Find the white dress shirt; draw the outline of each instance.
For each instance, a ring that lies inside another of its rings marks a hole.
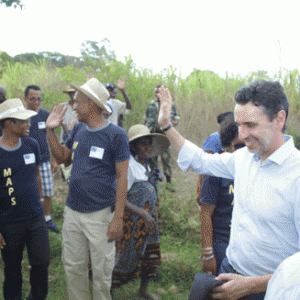
[[[299,252],[284,260],[276,270],[268,284],[267,289],[266,295],[264,300],[300,300],[300,254]]]
[[[232,153],[216,154],[208,154],[190,142],[186,140],[178,156],[178,165],[183,170],[187,170],[190,166],[198,172],[219,177],[234,179],[235,190],[230,242],[226,254],[230,263],[238,273],[248,276],[257,276],[272,273],[284,259],[296,253],[299,249],[300,219],[300,153],[294,146],[293,139],[289,136],[285,136],[286,142],[261,164],[257,154],[249,153],[247,146]]]

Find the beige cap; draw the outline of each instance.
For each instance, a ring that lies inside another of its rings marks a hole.
[[[22,120],[26,120],[33,116],[37,114],[36,112],[31,110],[27,110],[24,106],[21,100],[22,99],[9,99],[5,100],[1,105],[0,103],[0,120],[6,119],[9,118],[13,118]]]
[[[104,103],[110,98],[110,94],[109,93],[102,83],[97,80],[96,78],[92,78],[80,87],[72,84],[69,85],[72,87],[77,91],[80,91],[93,101],[102,109],[108,112],[107,107]]]

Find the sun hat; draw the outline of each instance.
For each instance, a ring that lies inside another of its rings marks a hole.
[[[170,145],[170,142],[166,136],[162,134],[156,133],[150,133],[150,131],[147,126],[140,124],[139,124],[132,126],[128,131],[128,133],[129,143],[134,141],[140,138],[149,136],[152,137],[152,144],[153,148],[151,152],[150,157],[154,157],[159,155],[166,151]]]
[[[214,132],[216,133],[211,134],[206,140],[203,145],[203,150],[206,151],[211,151],[214,153],[218,153],[222,150],[222,146],[220,138],[220,136],[219,132]]]
[[[75,84],[71,84],[69,85],[77,91],[79,91],[95,102],[97,106],[98,106],[102,109],[108,112],[107,107],[105,103],[110,97],[110,95],[108,91],[103,84],[96,79],[97,78],[93,78],[89,80],[84,84],[80,86],[74,85]]]
[[[5,100],[1,105],[0,103],[0,120],[6,119],[9,118],[13,118],[22,120],[26,120],[33,116],[37,114],[37,112],[31,110],[27,110],[20,99],[14,98],[16,99],[9,99]]]
[[[63,93],[67,94],[76,92],[76,90],[75,89],[70,87],[69,85],[67,90],[63,90]]]

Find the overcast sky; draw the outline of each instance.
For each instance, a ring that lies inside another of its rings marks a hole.
[[[299,13],[300,9],[300,1],[284,0],[258,0],[247,1],[241,0],[154,0],[150,1],[136,0],[86,0],[82,1],[70,0],[22,0],[25,6],[23,10],[11,8],[0,5],[0,50],[14,56],[21,53],[46,51],[57,52],[68,55],[79,56],[81,43],[86,40],[100,41],[108,37],[119,61],[131,54],[134,62],[137,66],[152,69],[156,73],[171,65],[186,76],[195,68],[203,70],[211,70],[222,75],[226,72],[243,75],[251,71],[262,70],[277,72],[281,66],[289,70],[300,69]]]

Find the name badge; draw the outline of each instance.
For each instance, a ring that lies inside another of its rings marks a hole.
[[[31,154],[25,154],[23,155],[24,159],[26,165],[35,163],[36,162],[35,155],[34,153],[29,153]]]
[[[90,152],[89,156],[93,158],[101,159],[103,158],[104,150],[103,148],[99,148],[99,147],[92,146]]]
[[[45,122],[38,122],[38,129],[45,129],[46,127],[46,126]]]

